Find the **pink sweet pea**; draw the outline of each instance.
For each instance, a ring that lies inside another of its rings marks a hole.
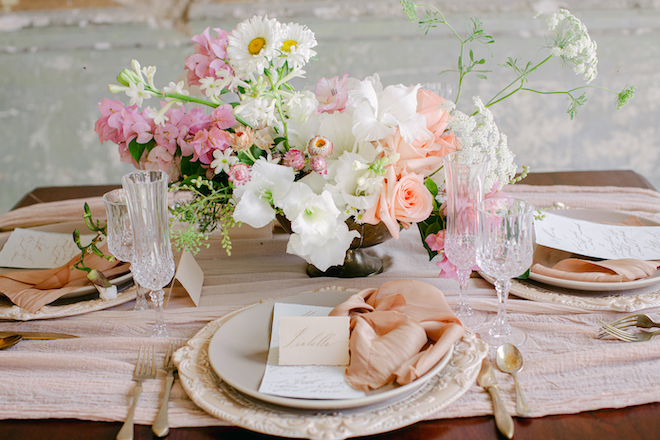
[[[170,182],[177,181],[180,177],[180,167],[179,160],[174,155],[170,153],[166,147],[158,145],[157,144],[149,153],[144,161],[142,163],[142,169],[149,170],[161,170],[167,173]]]
[[[345,110],[348,99],[348,75],[346,72],[341,80],[340,80],[338,76],[328,79],[329,78],[322,78],[318,80],[316,87],[316,95],[319,102],[318,112],[321,113],[325,112],[332,113],[336,111],[339,112]]]
[[[439,252],[441,260],[436,262],[436,264],[440,269],[439,277],[448,279],[452,278],[458,281],[458,274],[456,266],[449,261],[444,252],[446,230],[442,230],[435,234],[431,234],[426,237],[425,240],[431,250]],[[480,268],[476,265],[470,269],[473,270],[480,270]]]
[[[211,115],[213,119],[213,124],[218,128],[222,130],[228,129],[236,124],[236,119],[234,115],[232,106],[229,104],[224,104],[214,109]]]
[[[123,132],[117,128],[121,127],[121,112],[124,111],[124,106],[122,102],[118,100],[110,100],[105,98],[97,105],[101,113],[101,117],[95,122],[95,131],[98,135],[101,143],[108,141],[118,144],[124,141]]]
[[[145,144],[153,139],[153,132],[154,128],[153,120],[146,116],[146,110],[142,113],[138,113],[137,109],[127,109],[122,113],[123,135],[127,143],[129,143],[134,139],[141,144]]]

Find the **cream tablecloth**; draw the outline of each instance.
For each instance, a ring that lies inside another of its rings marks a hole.
[[[0,322],[0,330],[55,331],[76,334],[82,338],[50,341],[28,340],[0,353],[0,369],[4,377],[0,384],[0,419],[74,418],[103,421],[124,421],[131,401],[134,384],[131,379],[138,345],[153,344],[161,361],[171,339],[188,339],[210,321],[238,308],[265,299],[283,297],[332,285],[358,289],[378,286],[391,279],[419,279],[430,283],[443,290],[451,306],[458,301],[457,282],[439,278],[436,265],[429,262],[416,230],[404,231],[399,241],[391,240],[370,250],[385,261],[385,273],[369,278],[352,279],[308,278],[305,272],[306,262],[285,252],[287,235],[276,232],[272,238],[235,240],[232,256],[228,258],[216,239],[196,257],[206,275],[200,306],[196,308],[180,287],[175,287],[165,315],[171,338],[153,339],[141,337],[153,325],[153,312],[132,312],[132,302],[110,309],[67,318],[22,322]],[[660,378],[660,339],[635,344],[596,339],[597,319],[611,320],[623,314],[619,312],[587,312],[575,307],[510,298],[508,304],[510,322],[527,331],[528,340],[521,348],[526,363],[519,377],[535,418],[550,414],[567,414],[604,408],[616,408],[660,401],[657,385]],[[573,207],[595,207],[628,211],[660,221],[660,195],[653,191],[629,188],[589,187],[535,187],[517,184],[509,192],[543,207],[558,201]],[[208,415],[191,401],[177,381],[172,390],[170,405],[171,427],[220,425],[225,423]],[[475,384],[458,400],[432,418],[451,418],[492,414],[491,402],[483,390]],[[481,278],[471,278],[470,299],[475,312],[472,322],[485,322],[493,318],[497,303],[493,287]],[[164,372],[159,370],[157,380],[146,381],[135,416],[137,424],[152,424],[164,389]],[[62,205],[46,204],[8,214],[0,218],[0,226],[42,212],[59,212]],[[515,414],[515,395],[511,377],[496,371],[502,397],[510,413]],[[68,217],[60,212],[59,221],[78,220],[77,214]],[[654,318],[660,319],[660,308],[646,310]]]

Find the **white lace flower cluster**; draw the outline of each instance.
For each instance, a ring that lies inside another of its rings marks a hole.
[[[595,79],[597,75],[597,64],[596,43],[592,41],[584,24],[567,10],[562,9],[546,18],[548,29],[554,32],[553,41],[551,48],[551,52],[553,56],[561,57],[562,61],[572,66],[575,73],[582,76],[585,81],[589,83]]]
[[[507,136],[499,131],[492,114],[484,105],[480,98],[473,97],[474,112],[471,116],[454,109],[448,128],[455,133],[460,139],[462,151],[477,151],[486,153],[489,158],[487,174],[484,188],[500,189],[512,180],[515,175],[516,169],[514,162],[515,155],[508,149]]]

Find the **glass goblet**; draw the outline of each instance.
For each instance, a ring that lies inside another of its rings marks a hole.
[[[450,262],[456,266],[459,279],[460,291],[460,297],[455,313],[460,318],[472,316],[472,309],[469,303],[467,292],[470,274],[476,264],[476,249],[478,240],[479,228],[477,209],[484,196],[484,184],[488,162],[487,155],[481,152],[459,151],[444,155],[443,162],[447,198],[446,205],[446,227],[444,252]]]
[[[512,198],[494,198],[483,201],[479,206],[480,235],[479,244],[477,248],[477,261],[482,271],[488,275],[495,278],[495,286],[499,303],[495,323],[485,332],[481,332],[481,337],[492,346],[497,347],[506,342],[516,345],[522,345],[526,339],[526,335],[523,330],[509,325],[506,314],[506,303],[511,284],[511,278],[521,275],[531,266],[533,254],[533,229],[532,224],[534,207],[529,202]]]
[[[111,254],[120,261],[132,263],[133,259],[133,236],[130,219],[128,211],[125,193],[123,189],[115,189],[104,194],[103,197],[107,218],[107,239],[108,249]],[[134,309],[138,311],[144,310],[148,310],[148,303],[144,292],[141,288],[139,283],[134,279],[137,293]],[[133,266],[131,263],[131,272],[133,272]]]
[[[135,171],[122,177],[122,184],[127,196],[128,208],[134,239],[134,275],[138,283],[151,290],[150,296],[155,305],[156,317],[153,336],[160,337],[167,337],[167,328],[164,320],[163,309],[164,287],[173,279],[175,267],[170,239],[169,230],[167,187],[168,177],[166,173],[161,171]]]

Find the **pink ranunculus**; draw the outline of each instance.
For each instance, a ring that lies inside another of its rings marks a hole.
[[[407,228],[413,223],[425,220],[431,214],[433,207],[433,197],[424,184],[423,176],[413,173],[403,174],[398,181],[393,166],[387,167],[385,181],[378,201],[373,207],[368,209],[363,216],[363,221],[370,224],[376,224],[382,221],[387,227],[391,235],[397,240],[399,235],[399,224]]]
[[[236,119],[234,115],[232,106],[230,104],[226,104],[217,107],[213,111],[211,115],[213,119],[213,124],[218,128],[222,130],[228,129],[236,124]]]
[[[329,78],[322,78],[318,80],[316,87],[316,95],[319,102],[318,112],[321,113],[325,112],[332,113],[336,111],[340,112],[345,110],[348,99],[348,75],[346,72],[341,80],[340,80],[338,76],[328,79]]]
[[[150,151],[145,159],[141,163],[144,170],[160,170],[167,173],[170,182],[177,181],[180,177],[180,168],[176,157],[168,151],[168,149],[164,146],[157,145]]]

